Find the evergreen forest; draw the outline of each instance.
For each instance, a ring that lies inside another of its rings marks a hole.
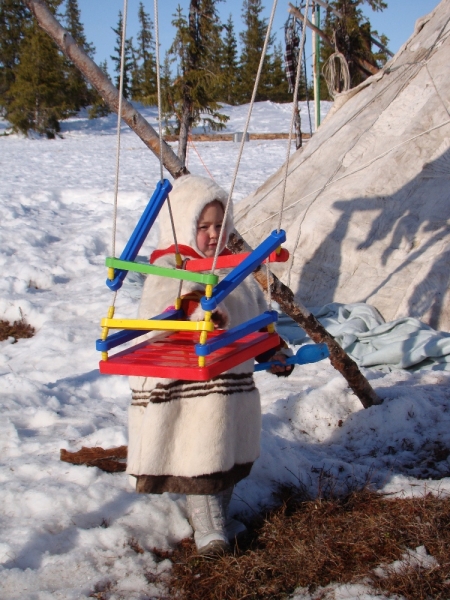
[[[191,127],[200,122],[210,130],[221,130],[227,118],[219,112],[223,103],[238,105],[250,101],[266,33],[267,21],[262,15],[264,8],[261,0],[242,0],[240,34],[235,33],[236,22],[231,16],[222,23],[217,8],[218,0],[190,0],[187,12],[178,5],[172,19],[175,33],[172,44],[161,60],[162,111],[167,123],[170,116],[173,130],[182,137]],[[107,115],[110,110],[98,94],[35,21],[24,0],[0,0],[0,115],[8,120],[14,130],[27,134],[32,131],[51,138],[58,134],[61,121],[76,113],[82,108],[87,108],[91,118]],[[155,40],[152,20],[141,1],[138,6],[139,29],[136,36],[125,40],[123,92],[127,99],[150,105],[157,104]],[[382,53],[373,54],[370,41],[370,24],[363,16],[358,6],[366,1],[373,10],[381,10],[387,6],[382,0],[338,0],[328,2],[339,9],[344,16],[339,19],[327,9],[323,29],[347,57],[352,70],[352,57],[355,52],[373,64],[381,67],[386,58]],[[270,39],[256,101],[292,102],[292,90],[285,72],[285,40]],[[95,48],[86,38],[77,0],[45,0],[52,13],[89,56],[95,59]],[[106,60],[99,65],[115,85],[119,85],[122,21],[122,15],[119,11],[115,29],[116,41],[110,57],[115,70],[109,74]],[[311,96],[311,89],[304,69],[299,86],[299,101]],[[352,85],[359,83],[363,75],[353,68]],[[326,85],[322,85],[322,98],[327,99]],[[322,60],[326,60],[329,48],[322,51]]]

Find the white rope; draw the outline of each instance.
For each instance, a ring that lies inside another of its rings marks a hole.
[[[337,51],[331,55],[324,64],[322,68],[322,73],[325,79],[329,93],[334,99],[338,93],[347,92],[350,88],[350,75],[348,65],[344,55],[340,52]]]
[[[223,223],[220,231],[219,238],[214,257],[211,273],[214,274],[218,257],[222,243],[225,226],[234,189],[247,133],[254,103],[261,75],[265,56],[270,38],[270,34],[275,14],[277,4],[277,0],[274,0],[271,14],[268,25],[264,44],[256,77],[247,117],[241,142],[237,161],[224,213]]]
[[[115,257],[116,236],[117,220],[118,191],[119,181],[120,159],[120,142],[122,106],[124,71],[124,64],[126,32],[127,12],[128,0],[124,0],[124,9],[122,29],[121,52],[120,72],[119,91],[119,98],[117,126],[117,144],[116,155],[115,178],[114,200],[113,217],[112,246],[111,251],[112,257]]]
[[[156,61],[157,83],[158,112],[159,134],[159,143],[160,151],[159,155],[160,167],[160,179],[162,183],[164,178],[163,175],[163,143],[162,128],[161,89],[160,66],[159,39],[158,7],[158,1],[154,0],[154,21],[155,39]],[[167,198],[167,203],[174,242],[176,255],[179,255],[179,250],[176,233],[170,201],[170,197]]]
[[[160,148],[160,175],[161,183],[163,180],[163,152],[162,123],[161,96],[160,69],[160,59],[159,36],[158,9],[158,4],[157,0],[154,0],[154,21],[155,39],[156,61],[157,87],[158,116]]]
[[[298,104],[298,92],[304,47],[306,35],[307,19],[309,8],[309,0],[306,0],[302,31],[302,35],[298,54],[299,58],[297,65],[295,86],[293,100],[292,113],[287,148],[287,154],[285,164],[285,169],[282,187],[280,208],[279,213],[279,217],[277,227],[277,233],[280,232],[283,213],[284,208],[286,188],[288,175],[288,170],[291,147],[293,130],[294,128]]]
[[[444,126],[450,124],[450,119],[449,119],[398,144],[392,147],[351,172],[344,174],[336,179],[334,179],[310,192],[285,208],[285,211],[292,209],[298,204],[312,195],[323,191],[332,185],[363,170],[378,160],[379,160],[391,152],[412,141],[418,138]],[[262,225],[268,221],[276,217],[277,213],[274,214],[259,222],[243,232],[240,233],[242,237],[254,229]],[[273,189],[274,189],[280,184],[276,184]]]

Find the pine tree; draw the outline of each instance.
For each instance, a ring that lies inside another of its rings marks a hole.
[[[138,17],[140,28],[137,38],[136,60],[140,63],[137,66],[137,77],[139,84],[139,88],[137,94],[132,98],[154,103],[157,84],[156,79],[155,43],[152,31],[153,27],[152,21],[149,15],[145,12],[143,3],[139,2]]]
[[[123,74],[123,96],[128,99],[131,95],[131,80],[134,63],[133,58],[133,49],[132,38],[125,39]],[[120,82],[121,60],[122,35],[123,21],[122,12],[119,10],[118,23],[116,29],[112,28],[117,37],[116,38],[116,44],[114,47],[115,54],[110,57],[115,64],[115,71],[117,75],[115,79],[115,84],[117,88],[119,88]]]
[[[274,47],[274,51],[269,64],[269,70],[267,80],[267,87],[266,92],[268,100],[275,102],[287,102],[292,100],[292,95],[289,93],[288,84],[284,68],[284,58],[281,43],[279,45]]]
[[[343,54],[348,64],[351,82],[350,86],[355,87],[369,76],[370,72],[361,67],[364,61],[371,65],[379,68],[386,62],[387,56],[381,52],[372,53],[371,30],[370,22],[363,14],[359,6],[366,2],[374,11],[381,11],[387,7],[387,3],[382,0],[332,0],[329,4],[340,13],[340,18],[328,8],[322,29],[335,44],[336,50]],[[323,64],[335,50],[322,44],[321,51],[321,60]],[[383,35],[383,41],[387,43],[387,38]]]
[[[236,104],[236,96],[239,83],[238,57],[237,48],[237,41],[234,32],[233,17],[230,14],[228,21],[223,27],[225,33],[223,41],[221,61],[222,75],[222,83],[220,87],[220,100],[232,105]]]
[[[81,108],[89,105],[93,100],[93,93],[78,69],[69,61],[67,61],[67,73],[68,95],[73,108],[76,112]],[[67,0],[65,15],[65,24],[66,28],[79,46],[92,58],[95,52],[94,46],[87,42],[83,26],[80,20],[80,12],[77,0]]]
[[[8,104],[6,108],[6,117],[11,123],[15,130],[19,130],[25,133],[34,130],[51,138],[60,130],[59,121],[69,116],[72,112],[68,102],[66,93],[67,83],[64,70],[65,64],[63,58],[50,38],[34,21],[28,28],[21,46],[21,50],[18,64],[14,71],[15,79],[8,93]]]
[[[160,71],[161,101],[161,111],[165,126],[165,132],[168,136],[173,130],[179,132],[179,125],[174,127],[171,126],[170,121],[173,117],[175,109],[172,98],[173,77],[172,76],[172,65],[175,61],[172,54],[168,51],[165,54],[164,61]]]
[[[19,62],[20,48],[25,35],[25,31],[31,22],[31,15],[21,0],[1,0],[0,5],[0,110],[3,112],[8,102],[7,94],[15,79],[15,70]]]
[[[201,120],[205,126],[213,130],[221,129],[228,118],[219,112],[220,107],[217,101],[221,83],[221,73],[217,58],[221,53],[221,28],[215,4],[218,0],[190,0],[189,18],[187,20],[179,6],[172,22],[176,29],[176,36],[170,52],[176,58],[177,74],[170,91],[169,103],[175,112],[179,133],[178,155],[185,162],[188,136],[193,126]]]
[[[239,93],[239,98],[240,102],[248,102],[251,98],[256,75],[257,73],[267,31],[267,20],[261,18],[261,14],[264,8],[262,4],[261,0],[244,0],[243,4],[242,15],[245,26],[244,31],[240,33],[242,45],[242,51],[240,59],[240,79],[241,83]],[[256,97],[256,101],[268,100],[268,93],[269,57],[266,56]],[[273,37],[269,40],[268,51],[273,43]]]

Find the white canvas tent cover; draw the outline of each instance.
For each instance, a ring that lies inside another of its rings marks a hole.
[[[387,321],[408,316],[417,318],[437,329],[450,332],[449,280],[450,276],[450,76],[450,0],[443,0],[430,14],[417,21],[414,33],[389,63],[377,74],[356,88],[338,96],[326,120],[308,144],[291,156],[282,226],[287,231],[291,262],[276,267],[276,272],[292,289],[300,301],[308,306],[321,306],[334,301],[341,303],[366,302],[375,306]],[[284,169],[280,169],[255,192],[236,206],[236,222],[239,231],[253,246],[276,227]]]

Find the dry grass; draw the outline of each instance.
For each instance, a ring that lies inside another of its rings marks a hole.
[[[19,320],[15,320],[12,324],[5,320],[0,320],[0,341],[4,341],[11,337],[15,338],[13,344],[20,338],[29,338],[34,336],[35,329],[25,321],[23,317]]]
[[[285,489],[283,504],[259,522],[250,524],[250,534],[246,547],[237,550],[235,554],[214,560],[201,559],[196,555],[192,540],[184,540],[172,555],[173,571],[171,590],[173,597],[195,600],[284,599],[299,586],[308,588],[312,594],[318,587],[334,583],[367,582],[384,594],[397,594],[409,599],[450,599],[450,499],[428,495],[417,499],[389,499],[367,490],[352,493],[342,499],[304,501],[295,491]],[[404,568],[400,573],[387,569],[385,578],[377,577],[373,571],[374,567],[401,559],[407,549],[413,549],[423,545],[440,565],[430,569]]]

